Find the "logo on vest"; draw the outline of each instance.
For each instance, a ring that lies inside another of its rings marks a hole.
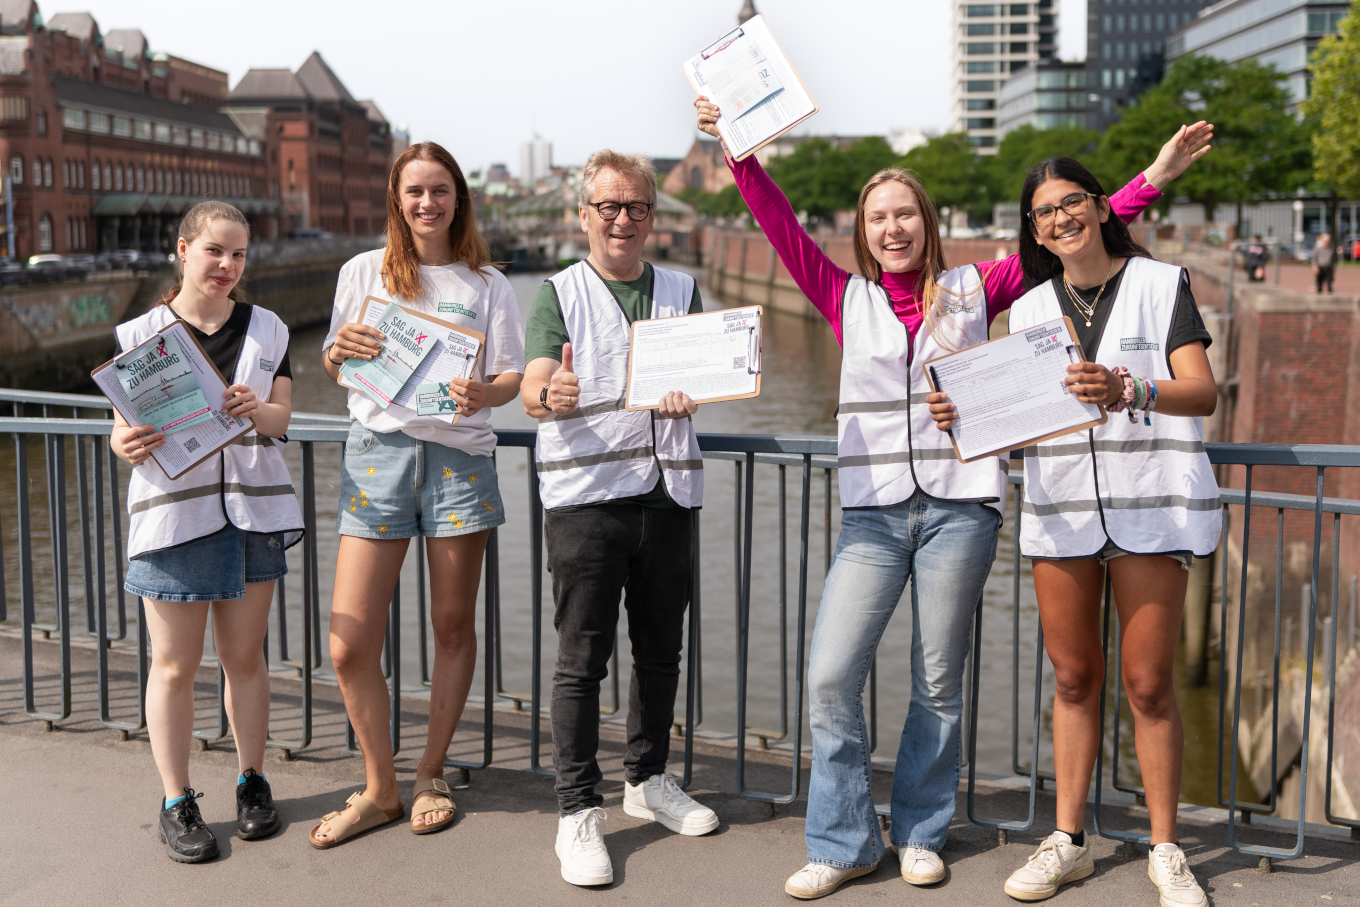
[[[1121,338],[1121,351],[1157,350],[1161,349],[1158,342],[1150,342],[1141,337]]]
[[[973,314],[976,307],[972,305],[960,305],[949,303],[940,298],[936,303],[942,310],[948,314],[960,314],[962,313]]]
[[[437,303],[437,312],[440,314],[451,314],[462,315],[475,320],[478,317],[476,312],[465,307],[461,304],[456,302],[441,302]]]
[[[263,371],[272,373],[274,372],[275,364],[272,360],[261,358],[259,361],[260,369]]]

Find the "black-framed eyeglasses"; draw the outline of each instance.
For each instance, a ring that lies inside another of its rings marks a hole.
[[[625,204],[614,201],[605,201],[596,203],[587,203],[588,206],[595,208],[600,217],[606,221],[614,221],[623,209],[627,209],[629,219],[634,222],[640,222],[645,220],[655,206],[651,203],[633,202]]]
[[[1099,194],[1089,193],[1079,193],[1070,195],[1063,199],[1059,206],[1047,205],[1038,206],[1029,212],[1028,216],[1036,226],[1044,226],[1053,223],[1058,206],[1071,217],[1077,217],[1085,211],[1088,203],[1088,199],[1100,198]]]

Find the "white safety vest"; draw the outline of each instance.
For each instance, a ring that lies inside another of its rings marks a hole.
[[[1023,514],[1020,537],[1021,552],[1028,557],[1071,558],[1094,556],[1108,541],[1133,554],[1163,554],[1188,551],[1204,557],[1216,550],[1221,529],[1220,493],[1203,444],[1202,418],[1161,415],[1154,410],[1146,427],[1140,411],[1132,424],[1124,412],[1110,414],[1105,424],[1084,432],[1045,441],[1025,449]],[[1124,365],[1134,375],[1160,381],[1173,379],[1168,364],[1167,342],[1175,310],[1182,269],[1141,257],[1129,258],[1094,360],[1108,368]],[[1064,315],[1051,280],[1031,290],[1011,308],[1010,329],[1014,333]]]
[[[988,311],[980,270],[971,265],[946,271],[939,278],[941,316],[935,331],[918,330],[914,345],[882,287],[859,276],[850,276],[841,311],[843,351],[838,414],[839,488],[843,508],[889,507],[909,499],[918,487],[932,498],[985,503],[1004,514],[1008,463],[1003,457],[986,457],[965,465],[958,460],[948,434],[937,430],[925,399],[931,391],[922,363],[988,340]]]
[[[587,262],[581,261],[551,278],[572,347],[575,373],[579,377],[581,392],[576,410],[568,415],[548,415],[539,420],[536,454],[541,499],[547,509],[627,498],[651,492],[660,474],[671,499],[682,508],[700,507],[703,488],[702,458],[691,418],[676,420],[656,418],[653,410],[634,412],[624,410],[631,328],[610,288]],[[651,319],[687,315],[694,292],[694,279],[688,275],[654,267]]]
[[[210,535],[231,524],[245,532],[282,534],[285,549],[302,538],[303,521],[289,471],[282,455],[282,442],[251,432],[173,481],[150,460],[134,468],[129,482],[128,501],[129,519],[128,558],[194,541]],[[274,313],[254,305],[232,382],[251,386],[260,402],[268,402],[274,378],[273,368],[287,351],[289,330]],[[142,344],[177,318],[169,306],[159,305],[147,313],[115,329],[123,351]]]

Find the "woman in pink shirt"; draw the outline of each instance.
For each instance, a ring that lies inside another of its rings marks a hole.
[[[873,176],[859,195],[854,238],[859,275],[837,267],[803,230],[786,198],[753,157],[729,164],[748,207],[800,289],[829,323],[843,348],[839,424],[839,481],[843,518],[836,556],[826,581],[810,653],[808,683],[813,759],[805,833],[809,863],[786,881],[785,892],[804,900],[828,895],[845,881],[874,871],[884,850],[870,789],[870,764],[861,695],[880,637],[910,577],[912,581],[912,698],[896,760],[890,832],[905,880],[918,886],[938,882],[946,875],[940,855],[954,811],[960,763],[963,668],[974,617],[993,558],[1004,506],[1008,463],[999,457],[959,464],[946,435],[936,430],[929,412],[930,390],[918,362],[986,340],[990,322],[1023,294],[1023,273],[1017,256],[947,270],[934,206],[913,173],[892,167]],[[1114,211],[1128,222],[1161,196],[1160,190],[1189,166],[1212,127],[1184,127],[1164,146],[1155,163],[1111,198]],[[699,129],[718,138],[718,108],[703,97],[696,99]]]

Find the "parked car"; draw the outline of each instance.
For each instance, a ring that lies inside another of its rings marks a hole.
[[[100,270],[99,266],[100,262],[94,255],[84,254],[74,254],[66,256],[66,269],[84,272],[91,272],[96,270]]]
[[[65,259],[62,255],[56,254],[42,254],[31,256],[28,261],[28,267],[30,271],[45,270],[52,270],[61,271],[65,266]]]
[[[20,285],[28,282],[27,270],[22,262],[6,259],[0,259],[0,286]]]
[[[110,263],[110,267],[114,269],[123,269],[127,268],[143,254],[138,251],[134,250],[119,250],[103,253],[102,257]]]

